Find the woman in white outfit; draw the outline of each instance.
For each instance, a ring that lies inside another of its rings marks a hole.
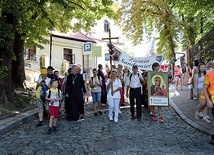
[[[114,122],[118,122],[119,103],[120,101],[120,89],[122,89],[122,84],[120,80],[120,79],[117,78],[117,73],[114,69],[111,74],[110,80],[109,78],[106,83],[106,84],[108,92],[107,96],[108,96],[109,113],[109,120],[112,121],[113,121],[113,108],[115,109],[114,120]]]

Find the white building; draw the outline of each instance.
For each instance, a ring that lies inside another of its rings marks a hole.
[[[68,69],[71,64],[75,64],[81,67],[84,71],[90,72],[93,68],[97,68],[98,64],[102,64],[104,68],[107,64],[109,67],[109,60],[105,59],[109,57],[109,49],[107,45],[109,36],[109,27],[111,30],[111,37],[117,39],[111,39],[111,42],[116,46],[124,50],[126,39],[122,34],[122,30],[114,24],[113,20],[108,19],[104,18],[98,21],[97,20],[97,25],[93,27],[89,33],[85,34],[83,32],[62,34],[60,33],[52,32],[51,36],[48,39],[50,40],[50,44],[43,44],[44,49],[35,48],[27,49],[25,51],[25,64],[26,68],[35,70],[39,70],[43,66],[47,67],[51,65],[57,70],[58,70],[62,73]],[[101,57],[93,57],[92,54],[84,55],[83,44],[91,43],[95,46],[101,46],[102,52]],[[41,61],[41,56],[45,60]]]
[[[25,64],[26,68],[35,70],[39,70],[41,66],[45,67],[47,67],[50,65],[54,67],[54,68],[62,73],[66,71],[72,64],[75,64],[83,68],[84,67],[83,48],[83,44],[87,42],[92,42],[93,44],[96,43],[96,42],[81,32],[64,34],[53,32],[50,37],[46,39],[50,39],[50,44],[45,44],[41,45],[45,48],[42,49],[38,48],[33,48],[27,49],[24,51],[25,55]],[[40,61],[42,57],[43,61]]]
[[[90,64],[92,68],[97,68],[98,63],[99,64],[102,64],[105,69],[106,64],[107,65],[109,66],[109,49],[107,45],[108,42],[109,44],[109,28],[111,32],[111,41],[113,44],[114,45],[122,49],[124,49],[125,45],[125,41],[126,39],[122,34],[122,30],[116,25],[115,25],[114,21],[107,18],[102,18],[102,19],[98,21],[96,27],[95,25],[87,35],[91,38],[96,41],[96,46],[101,46],[102,48],[102,55],[103,56],[94,58],[96,63],[92,65],[93,64]]]

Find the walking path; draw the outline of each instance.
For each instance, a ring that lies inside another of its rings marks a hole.
[[[190,125],[195,128],[209,135],[213,134],[213,123],[207,123],[202,120],[196,120],[194,116],[198,103],[197,100],[188,100],[189,96],[189,91],[187,87],[183,86],[183,90],[182,91],[178,90],[175,90],[175,85],[171,83],[170,88],[170,104],[180,117]],[[4,118],[5,119],[0,118],[0,134],[2,134],[13,129],[14,128],[32,119],[37,113],[37,109],[33,109],[26,112],[19,113],[16,115],[12,117]],[[209,109],[208,114],[208,116],[212,119],[209,119],[213,122],[212,114],[211,113]]]
[[[199,104],[197,100],[192,100],[194,99],[189,100],[189,91],[187,87],[185,86],[184,85],[182,91],[178,90],[175,89],[175,85],[171,83],[169,93],[170,91],[170,103],[173,108],[182,119],[188,123],[188,124],[201,131],[211,135],[214,131],[213,127],[214,127],[212,114],[210,109],[208,109],[208,114],[206,114],[210,117],[211,123],[207,123],[202,120],[203,119],[196,120],[194,115],[198,105]]]

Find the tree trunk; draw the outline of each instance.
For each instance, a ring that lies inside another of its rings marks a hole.
[[[14,15],[10,13],[6,13],[2,11],[2,16],[6,17],[5,18],[5,25],[9,25],[8,26],[6,30],[10,30],[6,32],[3,31],[2,27],[0,27],[1,28],[0,31],[5,38],[1,38],[4,39],[5,43],[3,43],[0,49],[0,70],[4,72],[1,73],[0,86],[0,104],[7,105],[9,104],[12,99],[13,101],[14,95],[14,89],[12,83],[12,55],[14,39],[12,37],[15,31],[15,24],[16,24]],[[4,34],[7,33],[11,35],[6,35]],[[3,78],[2,76],[3,74]]]
[[[25,75],[24,62],[24,40],[22,40],[22,35],[20,34],[16,31],[14,39],[14,44],[13,51],[16,57],[16,60],[13,60],[12,65],[12,78],[13,86],[16,88],[23,88],[23,83],[25,79]]]
[[[10,56],[8,51],[3,49],[0,49],[0,57],[2,60],[0,64],[0,68],[8,67],[6,68],[8,69],[4,70],[4,72],[6,75],[5,77],[0,80],[0,104],[6,105],[9,104],[10,100],[13,99],[14,94],[14,90],[12,84],[12,79],[11,70],[12,64]]]
[[[175,46],[173,40],[171,36],[169,36],[168,41],[169,39],[169,44],[171,53],[172,63],[172,75],[174,78],[174,70],[176,58],[175,49],[174,51]]]

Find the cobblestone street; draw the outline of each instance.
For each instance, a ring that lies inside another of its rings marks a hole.
[[[60,118],[58,125],[57,131],[51,135],[47,134],[48,124],[48,120],[45,120],[45,125],[38,128],[35,127],[38,122],[38,118],[35,118],[31,121],[5,134],[0,136],[0,154],[51,154],[49,155],[58,154],[65,154],[63,155],[71,154],[80,155],[84,154],[95,155],[111,155],[115,154],[122,155],[130,155],[137,154],[135,155],[150,154],[158,155],[167,154],[195,154],[193,155],[202,154],[213,154],[214,150],[214,146],[208,143],[210,136],[198,131],[187,124],[175,113],[171,107],[163,109],[163,114],[165,121],[164,123],[155,122],[150,120],[148,110],[144,110],[143,121],[141,124],[135,120],[133,121],[129,119],[130,115],[129,108],[122,109],[122,113],[119,115],[119,123],[109,122],[107,115],[108,111],[104,111],[102,116],[95,116],[91,113],[92,105],[89,104],[85,106],[86,111],[85,120],[78,122],[69,122],[65,119]]]

